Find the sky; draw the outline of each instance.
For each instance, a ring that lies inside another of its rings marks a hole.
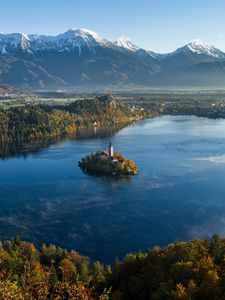
[[[0,32],[6,33],[17,32],[56,35],[66,31],[71,28],[86,28],[97,32],[103,37],[113,41],[121,36],[125,36],[129,38],[140,47],[157,52],[169,52],[188,43],[194,39],[201,39],[204,43],[211,44],[225,51],[225,0],[36,0],[0,0]]]

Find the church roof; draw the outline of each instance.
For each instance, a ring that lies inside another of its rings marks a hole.
[[[109,156],[109,153],[107,149],[106,149],[104,150],[103,150],[101,154],[104,155]]]

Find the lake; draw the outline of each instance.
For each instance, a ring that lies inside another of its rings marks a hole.
[[[83,255],[106,262],[112,262],[115,257],[122,258],[127,252],[142,250],[157,245],[163,246],[175,240],[189,240],[195,237],[208,237],[214,233],[225,234],[225,120],[201,118],[190,116],[164,116],[157,118],[138,122],[119,130],[109,129],[84,130],[75,136],[53,144],[52,141],[38,146],[28,145],[20,152],[15,151],[0,160],[0,239],[7,239],[19,234],[22,239],[33,241],[38,247],[43,243],[54,243],[62,247],[75,248]],[[85,154],[107,147],[111,140],[115,151],[119,151],[126,157],[134,160],[139,169],[139,174],[131,178],[121,178],[93,177],[85,174],[78,168],[77,163]]]

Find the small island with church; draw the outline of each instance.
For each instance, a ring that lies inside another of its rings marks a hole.
[[[127,159],[123,157],[120,153],[114,153],[113,146],[111,141],[108,149],[103,150],[99,150],[95,153],[90,154],[85,156],[82,160],[78,162],[78,166],[85,172],[91,174],[98,174],[114,176],[123,176],[136,175],[138,174],[138,170],[133,160]]]

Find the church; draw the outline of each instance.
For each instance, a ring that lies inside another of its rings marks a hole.
[[[135,175],[139,172],[134,163],[134,162],[125,158],[119,153],[114,153],[114,148],[112,144],[112,142],[110,142],[108,148],[108,149],[103,150],[99,150],[95,153],[93,153],[84,157],[81,162],[78,162],[79,167],[80,167],[86,172],[90,172],[112,175]]]
[[[111,140],[109,144],[108,150],[106,149],[102,151],[100,155],[103,156],[109,157],[111,160],[115,160],[113,159],[114,151],[113,146]]]

